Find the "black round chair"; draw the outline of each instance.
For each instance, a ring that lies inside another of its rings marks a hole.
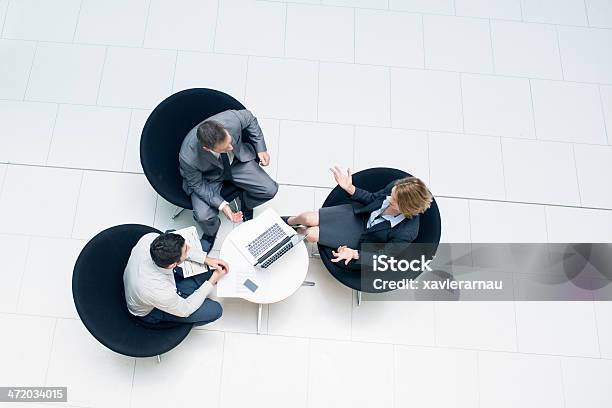
[[[120,354],[133,357],[145,357],[158,356],[174,348],[185,338],[192,328],[192,324],[176,323],[149,325],[136,318],[128,311],[124,295],[123,274],[132,249],[141,237],[148,233],[160,231],[148,226],[133,224],[114,226],[101,232],[88,242],[79,255],[74,268],[72,280],[73,297],[78,314],[88,331],[103,345]]]
[[[440,241],[441,233],[441,221],[438,207],[434,198],[429,209],[420,215],[420,224],[418,236],[412,243],[420,244],[417,250],[429,259],[434,257]],[[412,175],[398,169],[386,168],[371,168],[353,174],[353,185],[374,193],[381,189],[394,180]],[[362,285],[362,273],[344,268],[339,264],[331,262],[332,256],[332,249],[318,245],[319,254],[323,263],[328,270],[339,282],[355,290],[373,293],[385,292],[389,290],[376,290],[366,285]],[[347,193],[337,185],[330,193],[324,202],[323,207],[352,203]],[[369,274],[365,272],[364,277],[379,277],[380,275]]]
[[[146,177],[156,192],[165,199],[176,206],[187,209],[192,209],[191,199],[182,189],[183,179],[179,170],[179,153],[182,142],[189,131],[199,123],[205,119],[223,111],[232,109],[239,110],[245,108],[241,103],[229,95],[216,90],[204,88],[194,88],[181,91],[170,96],[160,103],[152,112],[146,122],[142,132],[140,144],[140,155],[142,167]],[[241,194],[242,190],[230,183],[224,183],[221,194],[226,201],[230,202]]]

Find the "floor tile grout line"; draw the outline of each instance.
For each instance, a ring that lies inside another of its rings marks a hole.
[[[577,189],[580,206],[581,208],[583,203],[581,191],[580,180],[577,163],[574,144],[571,145],[572,157],[573,161],[576,180]]]
[[[51,153],[55,136],[56,128],[59,116],[59,113],[61,105],[57,103],[56,108],[55,116],[51,130],[51,135],[48,144],[47,152],[45,160],[45,167],[48,166],[49,160]]]
[[[23,94],[23,96],[22,101],[26,101],[27,94],[29,89],[31,78],[31,77],[36,60],[37,52],[38,54],[39,41],[36,41],[35,43],[33,56],[32,57],[32,62],[31,62],[29,70],[25,88]]]
[[[561,385],[561,395],[563,402],[563,407],[565,408],[567,405],[565,393],[566,391],[565,387],[566,387],[564,379],[562,358],[558,358],[559,366],[559,373]]]
[[[392,372],[392,385],[391,392],[392,408],[396,408],[396,394],[395,392],[397,384],[397,368],[396,361],[397,363],[396,349],[396,345],[392,343],[391,348],[392,352],[391,356]]]
[[[546,232],[547,242],[550,242],[551,239],[550,234],[548,222],[548,215],[547,206],[543,206],[544,216],[544,220]]]
[[[356,156],[357,144],[357,134],[356,136],[357,130],[357,126],[353,126],[352,133],[352,144],[353,144],[351,152],[352,152],[352,169],[356,169],[357,167],[356,159],[357,155]],[[316,201],[314,205],[316,209]]]
[[[463,136],[468,136],[490,137],[521,141],[537,141],[549,143],[555,143],[570,144],[594,146],[609,147],[610,143],[596,143],[580,141],[567,140],[539,139],[536,137],[530,137],[510,136],[498,134],[484,134],[472,132],[443,130],[427,128],[420,128],[398,127],[382,125],[362,124],[357,125],[361,127],[381,129],[389,129],[419,131],[429,131],[435,133],[442,133]],[[25,103],[52,104],[72,106],[91,107],[116,109],[129,110],[150,111],[153,109],[140,107],[92,104],[73,103],[61,102],[62,103],[36,100],[24,100],[26,101],[4,98],[0,98],[0,101],[19,103]],[[312,119],[308,120],[283,117],[260,116],[265,119],[276,120],[281,120],[291,122],[319,124],[326,124],[346,127],[355,125],[355,122],[335,122],[315,120]],[[479,74],[464,73],[467,75],[481,75]],[[534,111],[533,106],[533,97],[532,100],[532,116]],[[542,81],[539,78],[534,80]],[[584,84],[587,85],[597,85],[595,84]],[[535,116],[534,119],[534,129],[535,127]]]
[[[495,202],[545,206],[567,208],[572,208],[586,210],[612,211],[612,207],[608,208],[606,207],[588,206],[546,202],[542,202],[514,200],[505,200],[493,198],[486,198],[467,196],[458,196],[441,193],[434,195],[437,197],[455,199]],[[139,172],[135,172],[112,170],[67,167],[59,166],[49,166],[35,165],[23,163],[18,163],[0,162],[0,164],[6,164],[10,166],[32,167],[70,170],[88,172],[109,173],[144,176],[144,174]],[[280,185],[296,187],[327,188],[325,189],[333,188],[328,185],[309,185],[290,183],[279,183]]]
[[[150,15],[152,0],[148,0],[147,10],[146,12],[145,25],[143,33],[143,36],[141,44],[141,48],[144,48],[148,32]]]
[[[598,85],[598,89],[600,102],[601,112],[603,120],[604,126],[604,130],[606,137],[606,141],[609,146],[611,143],[610,136],[609,134],[612,130],[612,123],[607,123],[604,105],[602,92],[601,87],[601,85]],[[608,126],[610,126],[610,131],[610,132],[608,131]]]
[[[150,225],[155,225],[155,224],[157,217],[157,213],[160,199],[162,198],[156,191],[155,193],[155,208],[153,214],[153,223]]]
[[[311,386],[310,380],[311,368],[311,355],[312,349],[311,351],[312,339],[308,337],[307,342],[308,340],[307,351],[306,374],[306,396],[305,407],[309,407],[310,386]]]
[[[223,378],[225,355],[225,347],[227,340],[227,332],[223,331],[222,330],[223,336],[223,342],[221,354],[222,358],[221,359],[221,365],[219,373],[219,387],[217,399],[217,406],[221,408],[222,396],[222,388]]]
[[[459,74],[459,79],[460,101],[461,115],[462,127],[462,131],[465,135],[465,117],[464,106],[463,85],[463,74]]]
[[[488,22],[489,30],[490,51],[491,52],[492,72],[496,73],[495,53],[493,43],[494,45],[493,39],[494,39],[493,35],[493,31],[491,19],[489,18]]]
[[[100,105],[100,99],[102,87],[103,80],[105,73],[107,60],[109,51],[109,47],[107,46],[106,45],[104,55],[104,59],[102,64],[98,86],[96,97],[96,101],[95,105],[98,106],[103,106],[105,105]]]
[[[389,103],[389,110],[388,114],[389,126],[392,126],[393,119],[392,114],[393,110],[392,85],[392,71],[391,67],[387,67],[387,75],[388,79],[387,84],[388,82],[388,87],[389,99],[388,97]]]
[[[350,289],[350,303],[349,324],[349,341],[353,341],[354,340],[353,329],[353,325],[354,309],[357,305],[356,304],[355,296],[357,292],[355,291],[357,290]]]
[[[144,173],[142,172],[115,170],[104,169],[90,168],[75,167],[56,165],[41,164],[23,163],[14,162],[6,161],[0,161],[0,164],[6,164],[10,166],[27,167],[32,167],[54,169],[58,169],[80,171],[93,172],[110,173],[114,173],[130,175],[144,175]]]
[[[308,62],[322,62],[341,65],[355,65],[367,67],[388,67],[409,70],[420,70],[449,73],[461,73],[479,75],[485,75],[504,78],[535,79],[557,82],[564,82],[580,84],[591,84],[612,85],[612,81],[608,82],[569,80],[564,78],[560,79],[552,77],[540,77],[520,75],[504,74],[480,71],[463,71],[450,69],[434,68],[418,66],[367,63],[339,61],[335,60],[298,57],[290,56],[254,54],[232,52],[214,51],[205,51],[189,49],[175,48],[143,47],[124,45],[111,45],[80,43],[70,43],[54,41],[38,40],[37,43],[48,44],[89,45],[99,47],[157,51],[186,52],[198,54],[211,54],[216,55],[250,57],[268,59],[275,59]],[[6,39],[9,41],[27,41],[31,42],[37,40],[25,39]],[[267,0],[258,0],[261,1],[269,1]],[[612,31],[612,28],[608,30]]]
[[[176,52],[173,70],[171,80],[170,88],[170,92],[168,93],[172,94],[175,90],[175,86],[176,72],[178,64],[179,55],[179,51],[177,50]]]
[[[317,123],[319,120],[319,111],[320,91],[320,87],[321,67],[321,63],[319,60],[317,63],[317,79],[316,100],[316,109],[315,116]]]
[[[358,12],[356,8],[353,8],[353,63],[356,63],[357,61],[356,57],[357,53],[357,39],[358,19],[357,14]]]
[[[245,104],[249,105],[248,104],[247,100],[248,84],[248,80],[249,68],[251,64],[251,57],[247,55],[246,60],[245,79],[244,89],[243,92]]]
[[[0,167],[4,166],[6,168],[5,169],[4,173],[0,173],[1,174],[0,179],[0,198],[1,198],[3,193],[6,177],[7,179],[8,168],[9,170],[9,164],[5,163],[0,163]]]
[[[74,230],[76,225],[78,213],[78,208],[80,203],[82,188],[83,190],[83,184],[85,176],[85,170],[81,170],[81,177],[79,189],[75,205],[73,219],[72,226],[70,234],[70,238],[74,240]]]
[[[23,265],[23,270],[19,282],[17,297],[15,305],[15,310],[18,315],[19,313],[19,305],[21,300],[21,296],[23,288],[23,284],[27,270],[28,265],[28,261],[32,245],[33,236],[28,236],[27,242],[27,246],[24,264]]]
[[[48,383],[48,376],[52,359],[53,355],[53,351],[57,329],[58,319],[56,318],[54,322],[53,330],[52,333],[52,337],[49,351],[49,355],[47,361],[47,366],[45,371],[44,382],[45,386],[49,386]]]
[[[571,354],[551,354],[531,352],[518,352],[509,350],[497,349],[474,348],[451,346],[433,345],[410,343],[395,343],[380,341],[373,341],[355,340],[327,337],[304,337],[293,335],[272,334],[268,333],[263,336],[279,337],[283,338],[322,341],[347,342],[353,342],[361,344],[392,345],[396,345],[402,347],[422,349],[437,349],[457,351],[469,351],[487,353],[500,353],[514,355],[526,355],[543,357],[547,358],[551,357],[564,358],[576,358],[586,360],[597,360],[612,361],[611,357],[595,357],[583,355]],[[35,317],[50,319],[77,321],[81,320],[77,317],[72,317],[45,315],[26,313],[0,312],[0,315]],[[198,329],[203,332],[209,331],[230,334],[239,334],[255,336],[262,336],[253,332],[211,329]]]
[[[283,42],[283,56],[285,57],[287,53],[286,51],[287,35],[287,26],[288,14],[288,10],[289,6],[288,3],[285,3],[284,18],[284,23]]]
[[[432,180],[431,175],[431,159],[430,138],[430,134],[427,130],[427,132],[425,132],[426,144],[427,151],[428,171],[428,176],[427,185],[431,185]]]
[[[221,0],[217,0],[217,6],[215,19],[215,23],[213,35],[213,40],[212,44],[211,53],[215,53],[216,43],[218,33],[219,17],[221,5]]]
[[[579,84],[612,85],[612,82],[600,82],[596,81],[559,79],[551,77],[540,77],[520,75],[504,74],[490,72],[476,71],[462,71],[450,69],[434,68],[419,66],[400,65],[386,64],[387,65],[356,62],[342,62],[334,60],[309,58],[280,56],[276,55],[267,55],[211,51],[202,51],[189,49],[173,48],[138,47],[122,45],[98,45],[91,45],[96,47],[119,48],[134,50],[142,50],[157,51],[186,52],[198,54],[249,57],[267,59],[286,60],[304,62],[321,62],[340,65],[354,65],[375,68],[387,67],[401,69],[409,71],[429,71],[446,73],[482,75],[504,78],[531,79],[556,82]],[[74,45],[71,43],[43,41],[38,41],[39,43],[50,44],[63,44]],[[34,41],[25,39],[9,40],[10,41]]]
[[[423,70],[427,70],[426,57],[426,49],[425,38],[424,19],[424,15],[421,14],[421,24],[422,40],[423,60]]]
[[[492,19],[500,21],[515,22],[522,22],[530,24],[553,25],[558,25],[566,27],[589,29],[612,30],[612,27],[584,25],[562,23],[558,23],[543,21],[525,20],[523,6],[519,0],[521,18],[507,18],[491,16],[483,16],[463,14],[459,14],[435,12],[424,10],[409,10],[394,8],[383,8],[367,7],[351,5],[314,3],[313,5],[318,5],[323,7],[346,8],[353,8],[359,10],[376,11],[387,10],[398,14],[427,15],[445,17],[454,17],[467,18],[475,20],[481,20]],[[282,4],[301,5],[306,4],[296,1],[274,0],[258,0],[256,1],[278,4]]]
[[[531,114],[533,126],[534,134],[534,139],[536,140],[541,140],[539,139],[538,139],[538,135],[536,123],[535,108],[533,93],[533,86],[532,81],[530,78],[528,81],[530,97],[531,107]]]
[[[477,408],[481,408],[482,407],[481,402],[481,375],[480,352],[477,351],[473,354],[475,354],[476,364],[476,387],[477,401],[476,406]]]
[[[137,359],[133,358],[132,376],[131,380],[131,384],[130,393],[128,401],[128,408],[131,408],[133,404],[134,387],[135,377],[136,367],[137,363]]]
[[[591,301],[592,305],[594,321],[595,331],[597,342],[599,357],[603,358],[602,352],[601,349],[601,341],[599,331],[599,326],[598,322],[597,313],[594,300]]]
[[[563,66],[563,59],[560,46],[560,39],[559,30],[557,25],[554,25],[555,29],[557,44],[557,51],[559,55],[559,60],[561,72],[561,75],[562,81],[565,81],[565,74]]]
[[[126,134],[126,138],[123,151],[124,151],[123,156],[122,167],[121,165],[122,172],[126,167],[127,153],[132,125],[133,117],[133,109],[130,109],[130,113],[128,123]]]
[[[517,353],[520,353],[519,341],[518,328],[517,304],[517,303],[515,295],[513,301],[513,308],[514,322],[514,326],[515,330],[514,331],[514,339],[515,349]]]
[[[519,22],[530,24],[536,24],[550,26],[556,26],[578,28],[590,30],[612,30],[612,27],[594,26],[570,24],[555,23],[543,21],[526,21],[523,17],[520,19],[502,18],[490,16],[486,17],[466,15],[456,15],[445,13],[438,13],[422,11],[412,11],[388,8],[390,12],[425,16],[426,15],[434,16],[466,18],[476,20],[485,20],[489,19],[498,21],[514,23]],[[339,5],[325,5],[325,7],[350,8],[358,10],[386,10],[386,9],[351,6]],[[294,4],[298,5],[304,3],[288,2],[283,2],[275,0],[257,0],[260,1],[281,4]],[[143,47],[123,45],[106,45],[109,46],[120,46],[130,48],[162,49],[164,48],[145,47],[143,38]],[[25,40],[32,41],[32,38],[9,37],[5,37],[3,32],[2,38],[8,40]],[[65,41],[46,40],[43,42],[56,43],[64,43],[73,44]],[[85,45],[89,44],[94,45],[95,43],[79,42],[74,42],[74,44],[80,44]],[[147,13],[147,23],[145,26],[145,37],[148,23],[148,19],[149,15]],[[5,31],[6,24],[4,24],[3,31]],[[522,5],[521,6],[521,14],[523,14]],[[6,20],[8,12],[4,19]],[[95,44],[96,45],[105,45],[103,44]]]
[[[437,301],[432,301],[433,317],[433,347],[435,348],[439,347],[438,344],[438,318]]]
[[[7,3],[5,9],[5,13],[2,20],[2,26],[0,32],[0,38],[4,38],[4,33],[6,25],[7,17],[9,13],[9,9],[11,1],[12,0],[7,0]]]
[[[469,233],[470,249],[473,242],[472,224],[471,203],[472,199],[468,199],[467,201],[468,209],[468,220],[469,230],[468,228]]]
[[[506,173],[504,157],[503,146],[503,142],[501,138],[499,140],[500,157],[501,161],[502,176],[503,180],[504,194],[504,200],[507,200],[508,198],[507,186]]]
[[[83,2],[86,0],[81,0],[79,4],[79,8],[77,13],[75,26],[74,29],[72,38],[72,42],[74,43],[76,39],[76,36],[78,29],[80,21],[81,14],[83,6]]]

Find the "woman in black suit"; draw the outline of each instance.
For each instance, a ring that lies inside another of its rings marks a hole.
[[[419,215],[431,207],[432,195],[424,183],[416,177],[408,177],[396,180],[374,193],[355,187],[352,183],[352,174],[349,168],[345,175],[337,166],[331,169],[337,183],[349,196],[353,203],[322,208],[317,212],[306,212],[299,215],[284,218],[288,224],[294,226],[303,225],[298,231],[307,234],[307,241],[318,243],[334,249],[332,262],[344,261],[345,266],[359,267],[361,245],[366,243],[383,244],[410,243],[417,237],[419,228]]]

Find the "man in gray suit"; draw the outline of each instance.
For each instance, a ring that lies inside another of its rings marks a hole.
[[[277,194],[278,184],[260,167],[269,165],[270,159],[266,146],[263,133],[256,119],[249,110],[243,110],[228,110],[215,115],[196,125],[187,135],[182,144],[179,155],[180,171],[184,179],[183,189],[192,199],[194,219],[198,222],[204,232],[202,239],[208,241],[211,247],[220,225],[219,210],[231,221],[236,222],[252,218],[253,208],[273,198]],[[228,181],[245,191],[242,198],[241,211],[235,213],[221,196],[220,192],[224,181]],[[243,140],[243,129],[250,134],[250,141]],[[257,156],[261,162],[256,161]]]

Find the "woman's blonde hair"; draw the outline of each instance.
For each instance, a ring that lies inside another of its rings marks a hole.
[[[433,198],[431,193],[423,181],[416,177],[407,177],[398,180],[395,182],[396,194],[396,201],[401,212],[408,218],[415,216],[424,212],[430,207]]]

